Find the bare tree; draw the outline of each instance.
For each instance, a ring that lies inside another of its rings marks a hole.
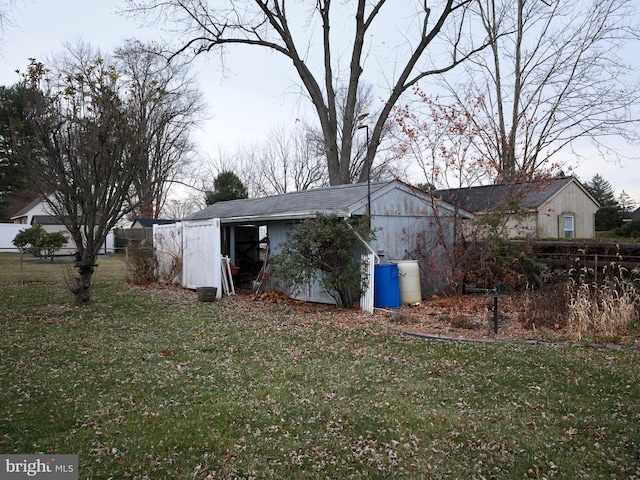
[[[396,124],[392,121],[386,121],[383,127],[375,154],[368,160],[370,136],[374,124],[380,113],[380,108],[376,107],[374,86],[370,83],[362,81],[358,87],[355,111],[358,113],[354,131],[347,132],[346,135],[352,137],[352,150],[349,168],[349,183],[356,182],[364,182],[368,180],[381,180],[387,178],[406,177],[406,167],[399,156],[395,155],[393,138],[389,141]],[[342,144],[342,137],[346,134],[341,127],[344,123],[343,119],[347,112],[348,88],[344,87],[336,88],[336,103],[338,110],[338,143]],[[306,131],[306,142],[309,148],[313,148],[317,157],[324,156],[324,137],[322,131],[309,125],[305,125]],[[373,124],[369,119],[374,119]]]
[[[133,206],[132,187],[134,180],[146,166],[137,156],[131,155],[133,136],[127,120],[127,108],[121,96],[117,71],[98,57],[87,64],[86,68],[78,69],[69,75],[49,75],[43,64],[33,61],[25,75],[25,88],[28,116],[32,130],[24,160],[24,165],[35,185],[47,200],[50,210],[64,223],[76,245],[80,258],[77,265],[79,276],[72,290],[78,303],[88,302],[92,278],[97,257],[108,233]]]
[[[210,163],[210,172],[206,175],[212,179],[223,171],[232,171],[240,177],[252,198],[280,194],[328,185],[329,181],[324,153],[324,142],[320,130],[303,121],[297,121],[294,127],[288,132],[284,126],[271,128],[262,142],[241,145],[232,156],[222,150]],[[406,176],[407,165],[391,146],[395,144],[395,138],[388,142],[383,141],[378,149],[379,154],[371,171],[371,180]],[[365,167],[368,135],[353,136],[353,153],[350,171],[350,182],[357,181]],[[360,89],[358,110],[364,111],[373,100],[372,88]],[[338,89],[338,94],[343,101],[345,89]],[[385,134],[392,130],[393,123],[385,127]],[[340,116],[344,109],[340,108]]]
[[[327,184],[326,163],[322,161],[322,156],[317,150],[313,133],[304,125],[299,124],[289,134],[283,127],[271,129],[263,141],[240,146],[232,153],[220,149],[216,155],[209,159],[207,172],[202,176],[203,180],[201,192],[212,190],[211,180],[223,172],[233,172],[239,177],[247,189],[250,198],[267,196],[302,190]]]
[[[457,83],[448,83],[457,103],[467,101],[458,93],[472,90],[472,99],[483,98],[485,112],[475,111],[478,123],[487,125],[483,154],[492,160],[502,180],[531,178],[564,147],[574,147],[576,139],[587,138],[608,155],[616,151],[621,138],[635,144],[640,138],[638,131],[638,112],[633,111],[640,98],[640,85],[629,77],[633,71],[620,57],[626,42],[637,37],[637,26],[633,25],[636,0],[569,0],[565,1],[495,0],[482,0],[476,5],[480,20],[489,38],[495,39],[489,49],[466,64],[468,83],[462,87]]]
[[[0,40],[3,40],[7,28],[13,26],[12,10],[17,2],[14,0],[2,0],[0,3]]]
[[[128,0],[130,14],[148,15],[151,19],[174,22],[176,33],[182,35],[183,43],[177,54],[187,52],[197,56],[213,51],[225,53],[225,47],[237,45],[263,48],[281,55],[291,61],[305,93],[315,108],[322,133],[330,185],[347,183],[351,180],[352,140],[357,127],[358,105],[358,88],[365,78],[365,66],[374,75],[381,73],[372,71],[378,66],[387,75],[385,92],[379,96],[382,106],[370,132],[366,164],[371,164],[380,142],[384,127],[393,107],[405,91],[422,78],[447,72],[487,45],[485,40],[475,44],[466,28],[467,14],[477,0],[406,1],[403,10],[385,0],[348,2],[317,1],[312,3],[262,0],[249,0],[234,2],[217,7],[201,0],[167,0],[163,2]],[[390,40],[388,26],[393,22],[398,43],[393,51],[393,64],[381,53]],[[337,85],[346,85],[344,113],[340,115],[336,91]],[[367,172],[360,174],[360,180],[366,180]],[[344,19],[354,19],[348,25]],[[333,28],[336,21],[341,27]],[[341,64],[346,58],[349,65]]]
[[[163,219],[165,218],[177,220],[182,219],[195,212],[202,209],[202,204],[198,203],[196,199],[193,196],[192,198],[170,199],[165,203],[162,212]]]
[[[432,97],[416,86],[413,90],[415,100],[394,110],[394,120],[399,126],[394,135],[395,142],[394,149],[398,155],[411,158],[416,166],[421,170],[428,185],[434,188],[458,188],[478,185],[495,177],[495,166],[489,157],[484,155],[487,125],[481,122],[483,103],[482,98],[464,97],[464,102],[452,103],[443,103],[439,97]]]
[[[169,64],[162,55],[160,45],[146,44],[131,39],[115,52],[115,61],[127,92],[128,114],[130,125],[135,130],[137,138],[134,144],[137,150],[131,153],[147,165],[140,176],[134,179],[137,207],[133,214],[139,218],[157,218],[166,200],[169,187],[183,176],[190,162],[194,147],[190,138],[190,133],[202,117],[203,101],[189,74],[189,67],[185,62],[175,61]]]
[[[237,155],[240,161],[244,166],[243,171],[244,177],[251,177],[254,196],[265,196],[303,190],[328,184],[326,165],[312,143],[313,139],[309,130],[302,126],[294,129],[291,133],[287,133],[284,128],[272,128],[264,141],[253,148],[244,150]]]

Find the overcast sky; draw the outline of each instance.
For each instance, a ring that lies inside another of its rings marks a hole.
[[[244,142],[255,143],[264,140],[270,130],[291,127],[307,112],[293,88],[295,76],[290,64],[272,54],[259,55],[253,48],[248,56],[246,50],[238,55],[227,55],[229,73],[223,79],[213,57],[208,61],[201,60],[196,63],[198,80],[206,99],[209,119],[196,137],[201,154],[215,156],[220,147],[231,151]],[[42,59],[61,50],[64,43],[81,39],[104,51],[109,51],[122,43],[124,39],[134,37],[144,40],[158,39],[162,32],[140,27],[135,21],[116,14],[117,8],[123,6],[122,0],[19,0],[12,10],[13,26],[6,28],[0,45],[0,85],[10,85],[19,80],[15,69],[24,70],[30,57]],[[628,161],[621,165],[605,162],[595,154],[584,162],[574,172],[584,183],[598,173],[611,183],[617,196],[624,189],[640,207],[640,160]],[[640,148],[634,154],[640,158]],[[420,183],[421,178],[410,179]],[[638,59],[634,59],[636,65],[640,66]]]

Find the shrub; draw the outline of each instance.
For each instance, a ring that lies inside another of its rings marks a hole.
[[[157,273],[158,263],[153,247],[147,247],[141,246],[128,249],[127,276],[128,282],[137,285],[144,285],[158,281]]]
[[[613,235],[620,238],[640,238],[640,218],[636,218],[630,222],[626,223],[612,231]]]
[[[67,237],[61,232],[56,232],[50,233],[45,231],[43,227],[38,224],[28,229],[19,232],[13,240],[13,244],[21,251],[30,253],[39,258],[50,258],[52,262],[55,253],[60,250],[67,241]]]
[[[298,290],[304,285],[314,280],[319,281],[327,293],[335,299],[337,305],[341,307],[351,307],[357,305],[364,288],[359,258],[357,253],[360,243],[358,235],[366,239],[372,236],[367,226],[367,217],[343,219],[333,215],[319,215],[315,218],[307,219],[299,223],[289,239],[284,243],[281,253],[273,258],[271,264],[271,273],[288,288]]]
[[[542,264],[501,239],[493,238],[472,243],[467,246],[465,253],[466,257],[462,266],[464,270],[464,279],[466,283],[489,289],[504,285],[510,290],[516,290],[531,286],[538,286],[541,282]]]
[[[566,327],[567,323],[569,294],[566,284],[561,284],[545,285],[533,290],[527,289],[523,295],[522,311],[520,314],[520,320],[524,327],[528,329],[545,328],[558,329]]]

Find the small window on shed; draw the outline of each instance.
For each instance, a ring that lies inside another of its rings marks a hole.
[[[572,214],[562,214],[563,238],[575,238],[575,216]]]

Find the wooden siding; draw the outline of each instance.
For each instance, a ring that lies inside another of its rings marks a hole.
[[[575,238],[595,238],[595,213],[599,210],[597,206],[578,184],[572,181],[546,202],[535,212],[531,212],[509,218],[506,225],[507,234],[509,238],[564,238],[564,233],[562,229],[562,214],[573,214],[574,220]]]
[[[540,207],[538,214],[538,238],[563,238],[563,233],[561,229],[560,215],[564,213],[570,213],[574,215],[575,219],[575,238],[595,238],[595,214],[598,208],[587,194],[574,182],[567,185],[556,195]]]

